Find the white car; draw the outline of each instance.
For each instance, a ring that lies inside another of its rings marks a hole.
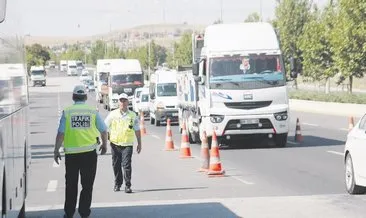
[[[366,192],[366,113],[356,124],[352,130],[348,133],[345,148],[344,156],[345,170],[345,178],[346,188],[349,194],[362,194]]]

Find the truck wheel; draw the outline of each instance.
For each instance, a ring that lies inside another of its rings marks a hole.
[[[287,140],[288,134],[286,133],[282,134],[276,134],[274,137],[274,139],[276,147],[285,147],[287,143]]]
[[[155,124],[155,119],[151,117],[150,118],[150,124],[153,125]]]
[[[155,120],[155,124],[156,126],[160,126],[161,124],[159,120]]]
[[[199,138],[199,134],[195,133],[192,133],[188,131],[189,138],[189,142],[192,144],[195,144],[200,142]]]

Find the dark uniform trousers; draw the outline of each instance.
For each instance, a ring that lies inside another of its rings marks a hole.
[[[85,217],[89,216],[91,212],[90,208],[92,200],[92,196],[93,186],[95,178],[97,167],[97,154],[95,150],[89,152],[74,154],[65,154],[65,162],[66,170],[65,177],[66,185],[64,210],[67,217],[71,217],[74,215],[77,201],[78,189],[78,185],[79,173],[80,173],[82,189],[80,195],[78,211],[81,216]]]
[[[112,143],[110,143],[112,150],[111,148],[112,158],[112,163],[114,172],[115,180],[115,186],[116,186],[120,187],[123,183],[123,179],[124,177],[126,187],[131,187],[132,166],[131,165],[132,160],[133,146],[119,146]],[[122,170],[122,166],[123,168],[123,173]]]

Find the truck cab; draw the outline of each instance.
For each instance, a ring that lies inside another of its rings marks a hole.
[[[67,75],[70,76],[77,76],[78,74],[76,61],[74,60],[69,60],[67,63]]]
[[[198,117],[197,121],[200,137],[205,130],[210,142],[214,131],[220,143],[229,145],[233,141],[239,141],[250,136],[262,136],[266,138],[273,139],[277,147],[282,147],[286,146],[289,129],[289,104],[286,83],[285,70],[278,38],[274,29],[269,23],[251,23],[220,24],[208,26],[203,34],[193,36],[193,66],[192,73],[195,78],[197,93],[197,104],[195,110],[190,111],[192,116]]]
[[[30,79],[33,86],[39,85],[44,86],[46,86],[46,71],[44,67],[42,66],[31,66],[29,74],[30,74]]]
[[[168,118],[173,122],[178,122],[178,117],[177,94],[177,72],[174,70],[165,69],[161,69],[156,71],[151,75],[149,87],[150,99],[150,104],[149,108],[150,112],[150,123],[155,125],[160,126],[162,122],[166,122]]]

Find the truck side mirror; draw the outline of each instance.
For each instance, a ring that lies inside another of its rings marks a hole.
[[[192,73],[194,76],[198,76],[199,74],[199,63],[193,63],[192,66]]]
[[[5,20],[6,14],[6,8],[7,8],[6,6],[7,0],[0,0],[0,23],[1,23]]]
[[[298,68],[297,67],[297,63],[296,58],[291,57],[290,60],[290,72],[291,72],[290,74],[291,78],[297,78],[298,72],[297,73]]]

